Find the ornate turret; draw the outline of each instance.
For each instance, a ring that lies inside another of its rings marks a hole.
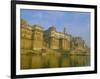
[[[63,31],[65,35],[66,33],[66,27],[64,27],[64,31]]]

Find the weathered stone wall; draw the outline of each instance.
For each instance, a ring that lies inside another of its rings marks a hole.
[[[21,51],[20,49],[21,53],[21,60],[20,58],[21,62],[21,69],[29,69],[30,68],[29,64],[30,66],[29,62],[30,64],[29,60],[30,62],[30,56],[28,55],[32,52],[30,52],[32,48],[32,28],[27,25],[26,26],[22,25],[21,28],[21,32],[20,30],[21,34],[21,42],[20,40],[21,44],[20,42],[21,46]]]
[[[51,37],[50,40],[50,49],[59,49],[59,39],[55,38],[56,37]]]
[[[21,28],[21,48],[24,49],[31,49],[32,47],[32,29],[27,28],[30,26],[28,26],[26,27]]]
[[[26,27],[22,27],[21,30],[21,48],[24,49],[32,49],[30,50],[34,49],[32,50],[37,49],[41,49],[43,46],[42,42],[43,44],[43,31],[36,29],[32,30],[34,29],[32,27],[28,26],[24,26]],[[30,27],[30,29],[28,28]]]
[[[43,31],[39,30],[35,29],[37,30],[33,30],[33,35],[32,38],[33,36],[32,42],[33,40],[32,46],[33,44],[33,48],[31,49],[36,50],[44,48],[43,47]]]

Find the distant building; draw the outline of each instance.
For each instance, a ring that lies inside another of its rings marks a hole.
[[[72,37],[72,43],[71,41],[72,45],[72,48],[78,48],[82,49],[87,48],[87,47],[84,40],[81,39],[83,38],[77,37]]]

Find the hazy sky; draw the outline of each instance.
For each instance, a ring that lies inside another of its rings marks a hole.
[[[67,11],[52,11],[48,10],[50,11],[45,10],[41,10],[25,9],[21,9],[21,18],[27,20],[29,24],[33,25],[36,24],[40,25],[45,28],[44,29],[44,30],[49,28],[49,27],[53,25],[54,26],[57,28],[57,31],[63,32],[64,27],[66,27],[66,32],[72,35],[73,36],[78,36],[85,40],[88,46],[90,46],[90,13],[88,12],[73,12],[69,11],[71,12]]]

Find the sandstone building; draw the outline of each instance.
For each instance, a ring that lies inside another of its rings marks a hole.
[[[23,25],[22,23],[21,28],[21,48],[30,49],[35,50],[48,48],[52,49],[56,49],[69,50],[70,48],[70,41],[71,43],[70,35],[65,34],[67,33],[61,32],[57,32],[55,27],[53,27],[53,26],[48,29],[44,31],[42,27],[37,25],[30,26],[28,25]]]
[[[53,27],[51,27],[47,30],[45,31],[44,35],[45,39],[47,42],[49,46],[49,48],[54,49],[62,49],[69,50],[70,48],[70,36],[66,34],[63,32],[57,32],[56,28],[52,26]]]
[[[68,67],[75,66],[85,66],[90,64],[90,50],[86,45],[84,40],[83,40],[79,37],[74,37],[67,33],[65,27],[64,30],[62,32],[58,32],[56,28],[53,26],[49,27],[46,31],[42,26],[36,25],[30,25],[27,23],[23,21],[21,21],[20,39],[21,39],[20,43],[21,53],[21,69],[39,68],[46,67],[65,67],[70,66]],[[47,55],[43,54],[46,53],[47,53]]]
[[[29,23],[25,23],[22,19],[21,24],[21,48],[36,50],[45,48],[56,49],[69,50],[75,47],[80,47],[84,48],[88,46],[86,45],[84,40],[81,39],[83,38],[78,37],[74,37],[67,33],[65,27],[64,30],[62,32],[58,32],[54,26],[49,27],[47,30],[43,30],[45,29],[41,26],[37,25],[32,25],[34,26],[27,24]]]

